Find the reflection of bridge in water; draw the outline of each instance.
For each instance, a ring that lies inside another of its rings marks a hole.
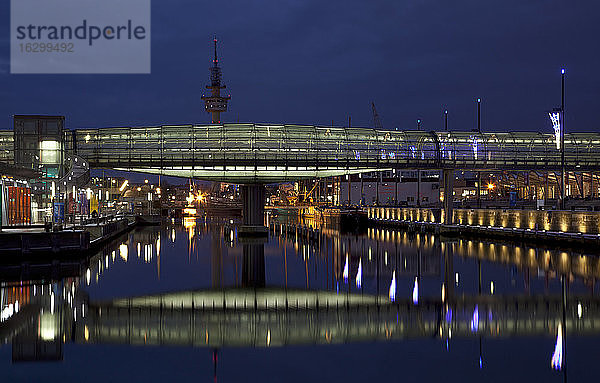
[[[562,317],[562,302],[560,297],[491,296],[465,297],[449,302],[425,300],[415,305],[410,301],[392,302],[386,297],[318,291],[271,289],[226,289],[173,293],[115,300],[107,303],[90,302],[85,316],[75,321],[74,340],[79,343],[108,343],[210,347],[254,347],[311,344],[345,343],[380,340],[394,340],[425,337],[469,337],[554,336]],[[570,334],[600,334],[600,299],[581,298],[569,300],[566,312],[566,324]]]

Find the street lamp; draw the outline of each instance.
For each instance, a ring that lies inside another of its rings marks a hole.
[[[445,127],[445,131],[448,131],[448,110],[445,110],[444,113]]]
[[[558,108],[554,108],[549,114],[549,116],[553,126],[555,137],[556,146],[559,151],[560,149],[561,164],[560,162],[561,170],[561,176],[560,197],[558,205],[559,209],[564,210],[565,206],[566,191],[565,188],[565,179],[566,175],[565,168],[565,70],[564,67],[561,71],[561,106]]]
[[[562,192],[561,205],[561,209],[565,210],[565,199],[566,195],[565,182],[565,144],[565,137],[564,139],[565,131],[565,70],[563,67],[561,70],[561,107],[562,127],[560,131],[561,161],[561,186]]]
[[[477,101],[477,129],[478,133],[481,133],[481,98],[478,98]]]

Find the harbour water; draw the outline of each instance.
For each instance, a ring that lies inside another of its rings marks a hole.
[[[4,265],[0,269],[2,308],[0,363],[6,381],[215,381],[367,381],[540,381],[589,380],[600,372],[597,361],[600,332],[600,302],[596,280],[600,273],[598,255],[508,243],[447,239],[428,233],[409,233],[373,227],[362,233],[341,233],[336,225],[275,220],[268,240],[238,238],[235,220],[190,219],[157,227],[139,228],[117,239],[87,261],[45,265]],[[247,278],[247,269],[264,267],[264,280]],[[311,236],[303,235],[303,225],[314,229]]]

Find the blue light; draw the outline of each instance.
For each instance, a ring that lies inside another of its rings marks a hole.
[[[480,355],[479,362],[479,366],[481,370],[482,368],[482,358]]]
[[[472,142],[471,146],[472,146],[474,157],[475,160],[479,159],[478,158],[478,137],[474,136],[471,136]]]
[[[478,97],[477,102],[480,103],[481,101],[480,97],[479,99]]]
[[[560,116],[561,118],[560,112],[550,112],[549,115],[550,118],[552,123],[555,135],[555,141],[557,150],[558,149],[560,149],[560,144],[561,144],[560,140],[561,132],[561,121]]]
[[[360,259],[359,262],[358,270],[356,276],[356,284],[357,288],[361,288],[362,280],[362,259]]]
[[[410,150],[410,154],[412,158],[416,158],[416,154],[417,150],[412,144],[409,148]]]
[[[396,294],[396,284],[395,271],[393,271],[393,275],[389,290],[389,297],[392,302],[396,301],[395,300]]]
[[[343,273],[343,278],[345,283],[348,283],[349,269],[349,259],[348,255],[346,255],[346,259],[344,268]]]
[[[416,276],[415,278],[414,285],[412,294],[413,304],[416,305],[418,304],[419,290],[418,282],[418,278]]]
[[[563,357],[562,334],[562,326],[560,323],[558,326],[557,336],[554,353],[553,353],[551,361],[551,365],[554,369],[559,370],[562,368]]]
[[[450,324],[452,320],[452,310],[450,307],[446,313],[446,314],[445,318],[447,323]]]
[[[561,70],[561,74],[565,74],[565,70],[563,67]]]
[[[476,305],[473,314],[472,319],[470,323],[470,328],[472,332],[476,332],[478,331],[479,323],[479,318],[478,305]]]

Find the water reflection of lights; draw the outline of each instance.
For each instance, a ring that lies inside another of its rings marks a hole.
[[[395,300],[396,294],[396,274],[394,269],[391,282],[389,289],[389,297],[392,302],[396,301]]]
[[[470,328],[472,332],[477,332],[479,328],[479,314],[478,305],[476,305],[474,310],[470,324]]]
[[[13,315],[18,312],[19,308],[19,304],[16,300],[15,303],[11,303],[2,309],[1,313],[0,314],[0,322],[4,321],[11,317]]]
[[[559,370],[562,368],[563,356],[563,341],[562,328],[562,324],[558,324],[557,337],[554,352],[551,359],[551,365],[554,369]]]
[[[348,283],[349,269],[349,257],[350,256],[346,255],[345,265],[343,271],[343,278],[345,283]]]
[[[121,259],[123,259],[126,263],[128,259],[128,248],[127,244],[124,243],[119,246],[119,252]]]
[[[161,246],[161,242],[160,233],[156,241],[156,252],[158,258],[160,256]]]
[[[360,290],[362,283],[362,259],[363,258],[359,259],[359,263],[358,270],[356,276],[356,285]]]
[[[445,285],[446,284],[442,283],[441,288],[441,301],[444,302],[445,302]]]
[[[445,314],[445,319],[448,324],[450,324],[452,320],[452,317],[453,313],[451,308],[447,308],[446,315]],[[449,335],[451,338],[451,330],[449,330]]]
[[[419,294],[418,278],[416,277],[415,277],[413,290],[412,292],[412,296],[413,304],[417,305],[418,304]]]
[[[57,335],[58,319],[53,313],[46,313],[41,314],[39,318],[39,335],[41,339],[46,341],[50,341],[55,339]]]

